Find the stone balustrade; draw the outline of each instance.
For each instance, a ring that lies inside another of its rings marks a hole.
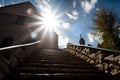
[[[71,53],[71,54],[76,55],[76,56],[81,58],[85,60],[87,62],[94,65],[94,66],[99,68],[100,70],[105,71],[105,73],[115,76],[113,75],[117,75],[120,74],[120,51],[111,50],[107,49],[99,48],[95,48],[91,46],[85,46],[81,45],[83,46],[74,45],[69,43],[67,46],[67,49],[65,49]]]
[[[5,75],[9,74],[15,66],[22,62],[23,62],[24,58],[28,57],[32,52],[33,50],[37,49],[40,44],[39,45],[40,41],[37,41],[37,42],[26,44],[19,45],[6,47],[2,48],[0,48],[0,80],[2,80],[3,79]]]

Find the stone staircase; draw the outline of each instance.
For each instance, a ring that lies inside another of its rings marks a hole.
[[[43,49],[45,50],[37,50],[32,53],[28,58],[24,59],[24,62],[15,67],[11,74],[7,75],[4,80],[111,80],[110,76],[109,76],[102,71],[101,71],[97,68],[93,66],[94,65],[88,63],[82,59],[75,56],[65,51],[61,50]]]

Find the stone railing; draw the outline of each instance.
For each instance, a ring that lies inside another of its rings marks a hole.
[[[107,49],[99,48],[95,48],[91,46],[82,46],[82,45],[80,46],[76,45],[68,44],[66,50],[70,52],[71,54],[76,55],[76,56],[81,58],[85,60],[86,62],[90,62],[89,63],[94,65],[94,66],[99,68],[100,70],[105,71],[105,73],[109,74],[113,76],[118,75],[120,75],[120,51],[111,50]]]
[[[39,46],[40,41],[36,41],[36,42],[25,44],[18,45],[12,46],[1,48],[0,49],[0,80],[2,80],[3,79],[5,75],[9,74],[15,66],[22,62],[23,62],[24,58],[29,56],[32,52],[34,50]]]

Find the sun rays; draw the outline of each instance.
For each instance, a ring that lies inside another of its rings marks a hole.
[[[52,5],[47,3],[46,5],[46,1],[44,2],[43,0],[43,3],[38,4],[40,12],[39,13],[39,14],[31,14],[35,16],[32,16],[39,21],[33,22],[32,22],[29,24],[28,24],[30,28],[33,28],[33,30],[31,30],[31,38],[35,39],[39,39],[44,42],[45,38],[46,34],[47,35],[51,36],[52,39],[54,31],[58,36],[59,42],[58,45],[61,45],[59,44],[64,45],[60,43],[61,40],[63,43],[63,39],[59,38],[61,36],[63,36],[63,32],[64,30],[62,32],[62,29],[68,29],[70,27],[67,27],[71,25],[67,24],[66,20],[65,22],[63,17],[65,14],[64,10],[63,12],[60,12],[59,8],[62,2],[62,1],[58,4],[59,5],[53,8],[52,9]],[[32,11],[28,11],[30,14],[30,12],[32,13]],[[68,39],[67,43],[69,41]]]
[[[46,7],[42,7],[42,9],[41,9],[39,14],[41,15],[37,16],[39,15],[34,15],[37,20],[38,18],[38,21],[30,24],[30,28],[31,27],[35,25],[39,25],[39,26],[36,30],[32,31],[31,36],[32,38],[36,38],[38,33],[44,30],[43,35],[41,36],[43,36],[49,32],[56,32],[56,34],[59,30],[59,27],[61,27],[63,21],[60,19],[63,14],[64,13],[58,14],[57,12],[59,8],[61,3],[57,6],[59,7],[55,7],[57,8],[53,10],[53,9],[49,7],[47,9],[47,5]]]

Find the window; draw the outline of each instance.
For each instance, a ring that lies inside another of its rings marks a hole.
[[[15,24],[24,24],[25,18],[24,16],[18,16],[15,22]]]

